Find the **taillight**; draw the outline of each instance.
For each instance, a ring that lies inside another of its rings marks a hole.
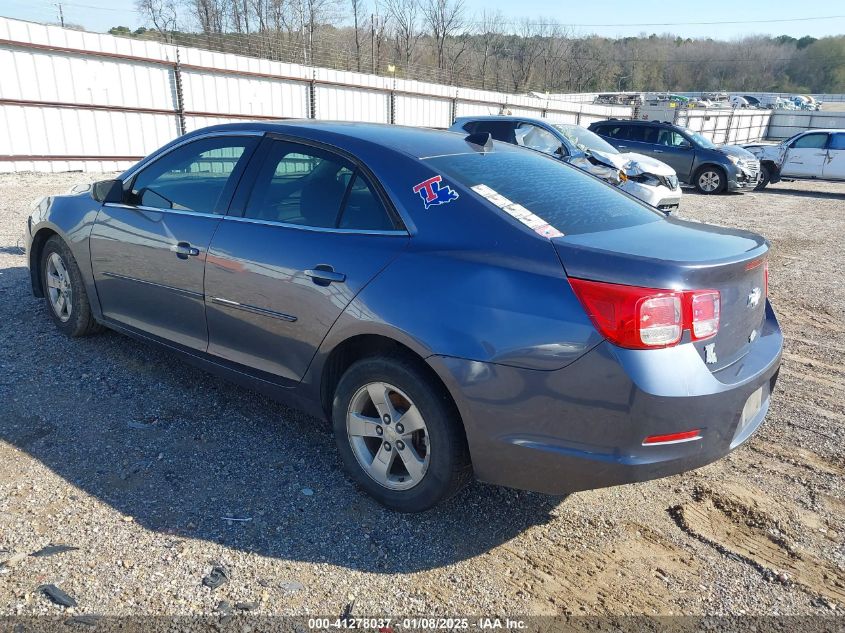
[[[660,348],[675,345],[680,341],[684,330],[690,330],[693,340],[711,337],[717,333],[719,328],[720,296],[718,290],[678,291],[647,288],[576,279],[569,279],[572,287],[592,321],[603,336],[618,346],[634,349]]]
[[[769,278],[769,263],[767,259],[764,265],[764,298],[768,298]]]
[[[693,339],[701,339],[710,337],[718,333],[720,314],[720,292],[713,290],[706,291],[696,291],[688,293],[690,297],[691,331]]]

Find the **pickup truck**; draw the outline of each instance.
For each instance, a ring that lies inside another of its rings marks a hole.
[[[755,189],[760,190],[781,180],[803,179],[833,181],[845,181],[845,129],[820,129],[801,132],[778,144],[766,144],[760,143],[744,145],[744,148],[754,154],[760,161],[761,168],[759,181]]]

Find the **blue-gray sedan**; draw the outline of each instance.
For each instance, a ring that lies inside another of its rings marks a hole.
[[[421,511],[447,498],[473,475],[483,481],[555,494],[650,479],[702,466],[730,452],[757,430],[767,411],[780,364],[782,335],[767,297],[767,242],[756,234],[671,219],[577,168],[534,152],[477,136],[391,126],[304,122],[223,125],[199,130],[169,143],[114,180],[40,202],[27,223],[27,247],[33,290],[60,331],[75,337],[106,327],[161,345],[205,368],[332,422],[340,455],[353,480],[383,504],[402,511]]]

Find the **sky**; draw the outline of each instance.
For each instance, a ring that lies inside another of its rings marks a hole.
[[[813,0],[804,3],[791,0],[709,0],[705,2],[672,2],[665,0],[602,0],[587,2],[580,0],[465,0],[468,11],[473,14],[485,9],[501,11],[506,21],[517,22],[526,16],[533,21],[553,20],[569,26],[578,34],[594,33],[610,37],[669,32],[685,37],[699,38],[732,39],[751,34],[786,34],[796,37],[807,35],[818,37],[845,33],[845,1]],[[42,22],[58,22],[58,4],[61,3],[66,22],[81,25],[89,30],[103,32],[113,26],[122,25],[133,29],[144,24],[144,20],[134,10],[134,0],[0,0],[0,16]]]

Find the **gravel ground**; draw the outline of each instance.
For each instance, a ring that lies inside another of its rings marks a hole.
[[[481,614],[485,615],[590,614],[836,614],[845,609],[845,458],[842,451],[845,420],[845,293],[841,276],[845,266],[845,184],[779,184],[762,193],[706,197],[687,193],[681,216],[758,231],[772,240],[771,293],[787,337],[785,362],[767,423],[751,441],[724,460],[694,472],[658,481],[555,498],[475,484],[444,506],[417,517],[388,513],[355,489],[340,472],[329,429],[312,419],[189,367],[166,353],[112,332],[71,341],[58,334],[30,290],[21,241],[30,201],[97,175],[0,175],[0,563],[0,614],[209,614],[225,603],[253,602],[257,613],[337,616],[352,603],[353,614]],[[54,583],[78,602],[78,607],[57,607],[38,588]],[[216,563],[227,567],[229,582],[214,590],[201,584]],[[42,557],[27,556],[49,544],[66,544],[79,549]]]

